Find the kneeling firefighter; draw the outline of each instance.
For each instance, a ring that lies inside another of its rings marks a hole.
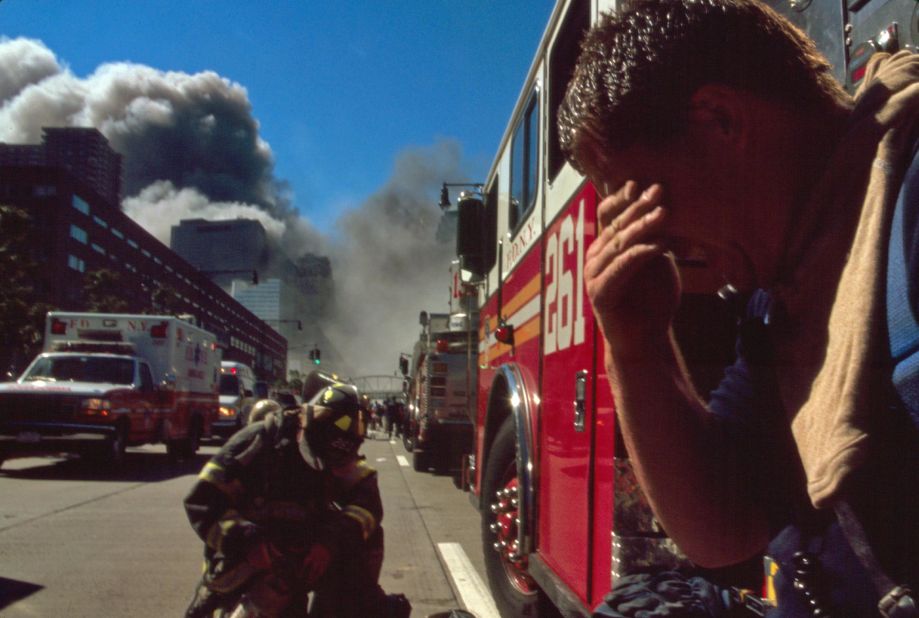
[[[206,465],[184,503],[191,525],[205,543],[205,569],[186,617],[212,616],[241,605],[247,616],[307,616],[319,618],[369,616],[400,618],[409,616],[411,606],[403,595],[386,595],[378,584],[383,558],[382,506],[375,472],[358,453],[365,429],[356,388],[339,383],[324,388],[306,405],[269,412],[264,419],[238,431]]]

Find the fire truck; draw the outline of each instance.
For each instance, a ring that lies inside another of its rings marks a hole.
[[[197,451],[200,439],[211,436],[211,428],[218,415],[218,380],[221,354],[215,335],[185,320],[171,316],[52,312],[47,315],[44,349],[14,383],[0,384],[0,459],[16,454],[45,454],[70,451],[93,456],[115,466],[123,461],[126,446],[164,442],[170,456],[191,456]]]
[[[682,566],[684,558],[655,521],[633,475],[616,429],[614,403],[603,367],[603,345],[584,290],[584,255],[597,233],[597,190],[566,161],[558,144],[556,114],[575,64],[581,36],[606,10],[617,8],[617,0],[559,0],[553,11],[481,191],[460,196],[457,246],[464,282],[476,289],[479,309],[475,449],[465,466],[470,496],[482,514],[482,535],[488,580],[499,610],[506,616],[537,616],[553,607],[566,615],[589,615],[618,576],[649,566]],[[876,50],[893,50],[918,43],[916,0],[831,0],[809,1],[769,0],[770,4],[808,32],[836,67],[836,77],[852,89],[862,78],[865,60]],[[713,388],[733,356],[734,320],[728,305],[717,297],[720,282],[701,257],[690,252],[679,259],[685,294],[674,327],[699,393]]]
[[[403,442],[412,451],[413,467],[416,471],[425,471],[432,467],[443,471],[461,468],[462,458],[472,450],[472,424],[469,412],[469,351],[471,335],[466,314],[433,313],[421,312],[422,333],[413,348],[411,374],[407,371],[403,374],[408,378],[406,392],[408,421],[403,429]],[[407,370],[407,362],[401,365]]]

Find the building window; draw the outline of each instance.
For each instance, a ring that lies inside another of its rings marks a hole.
[[[92,243],[91,246],[93,250],[102,255],[105,255],[106,253],[105,249],[99,245],[95,243]]]
[[[55,186],[51,185],[38,185],[33,188],[33,195],[36,197],[45,197],[52,196],[56,195],[57,191]]]
[[[86,231],[79,227],[75,225],[71,224],[70,229],[70,236],[82,244],[86,244],[88,240],[88,235]]]
[[[93,219],[96,224],[103,228],[108,228],[108,226],[107,222],[98,216],[97,215],[93,215]]]
[[[135,241],[131,239],[129,239],[126,241],[129,246],[135,249],[139,248],[138,247],[138,243]]]
[[[122,232],[121,232],[116,228],[112,227],[111,230],[112,234],[118,238],[123,240],[124,236]]]
[[[153,256],[153,259],[156,264],[160,265],[162,264],[162,260],[159,257]]]
[[[73,195],[72,198],[71,203],[74,208],[79,211],[85,215],[90,215],[90,209],[89,204],[77,195]]]
[[[72,269],[82,273],[85,272],[85,261],[73,255],[68,255],[68,266]]]
[[[151,255],[149,251],[145,249],[141,249],[141,254],[148,258],[151,258]]]

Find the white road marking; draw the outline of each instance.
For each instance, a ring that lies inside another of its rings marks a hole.
[[[401,455],[396,455],[396,458],[400,466],[405,467],[409,467],[410,465],[409,461],[408,460],[405,456]]]
[[[445,565],[464,606],[478,618],[501,618],[487,586],[479,576],[460,544],[451,542],[452,543],[438,543],[438,549]]]
[[[397,444],[397,441],[394,439],[390,439],[389,443],[392,445]]]
[[[379,457],[374,461],[379,462],[384,462],[388,459],[385,457]]]

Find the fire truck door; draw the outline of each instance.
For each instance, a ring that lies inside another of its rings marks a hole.
[[[592,549],[591,490],[592,448],[594,425],[593,377],[594,371],[594,319],[585,296],[583,278],[583,264],[586,247],[593,235],[596,199],[593,187],[585,183],[546,231],[544,238],[543,291],[542,382],[538,508],[538,542],[540,554],[571,590],[583,599],[587,599]]]

